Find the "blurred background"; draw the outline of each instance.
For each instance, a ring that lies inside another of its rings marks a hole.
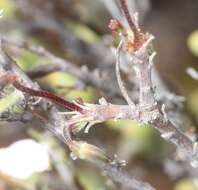
[[[114,58],[111,50],[113,43],[112,37],[107,25],[113,16],[119,19],[123,20],[117,1],[109,0],[0,0],[0,7],[3,11],[3,16],[0,20],[0,34],[7,39],[12,39],[16,41],[24,41],[35,46],[42,46],[58,57],[65,59],[79,67],[86,65],[93,73],[97,73],[97,68],[110,78],[103,84],[107,90],[101,90],[88,82],[82,85],[80,80],[69,72],[55,71],[48,74],[36,76],[32,74],[31,78],[38,83],[44,89],[55,93],[70,101],[81,96],[85,102],[96,103],[101,96],[105,97],[108,101],[116,103],[124,103],[123,99],[115,95],[111,90],[117,92],[118,88],[114,72]],[[15,189],[67,190],[103,190],[124,189],[124,187],[114,183],[99,170],[88,163],[78,160],[72,160],[67,147],[60,142],[52,135],[41,128],[39,122],[35,121],[25,123],[17,122],[2,122],[0,124],[0,190]],[[185,130],[191,133],[196,133],[198,120],[198,82],[186,73],[186,69],[190,67],[198,70],[198,0],[128,0],[131,13],[139,11],[141,29],[155,35],[154,48],[157,52],[155,63],[156,68],[165,86],[172,92],[185,97],[184,108],[175,106],[173,111],[183,113],[182,124],[186,126]],[[160,190],[198,190],[198,176],[197,171],[190,171],[186,164],[174,159],[174,146],[162,140],[158,133],[151,128],[138,126],[134,121],[109,121],[91,128],[89,134],[80,133],[77,138],[86,140],[106,150],[109,155],[116,155],[127,162],[125,169],[130,176],[149,182],[153,186]],[[51,63],[46,58],[27,50],[17,49],[13,51],[10,50],[10,54],[21,68],[28,73],[40,67]],[[126,72],[124,76],[130,87],[130,74]],[[0,108],[4,106],[5,102],[0,100]]]

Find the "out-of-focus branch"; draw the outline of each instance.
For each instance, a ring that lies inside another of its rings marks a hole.
[[[136,189],[139,190],[137,189],[148,190],[154,190],[154,188],[148,183],[142,182],[138,180],[129,178],[129,176],[125,174],[120,172],[119,169],[116,168],[109,165],[105,165],[107,166],[104,166],[104,170],[107,174],[109,176],[112,178],[116,179],[116,182],[123,184],[123,187],[132,189]]]
[[[51,31],[57,34],[58,34],[60,42],[62,45],[65,51],[69,53],[71,57],[75,59],[79,63],[82,65],[86,65],[88,63],[95,64],[93,65],[99,66],[103,65],[105,67],[109,66],[107,65],[112,65],[113,61],[111,54],[111,53],[107,47],[98,43],[92,44],[87,43],[83,41],[74,33],[66,27],[64,21],[63,23],[63,19],[59,19],[59,21],[54,15],[53,11],[49,10],[45,10],[45,11],[33,1],[29,0],[19,0],[16,4],[20,13],[25,17],[24,21],[24,25],[29,25],[30,21],[31,23],[30,30],[35,30],[39,29],[47,31]],[[33,7],[30,11],[29,6]]]
[[[42,47],[37,47],[29,44],[25,42],[14,41],[4,37],[3,39],[8,46],[8,47],[12,48],[12,46],[22,49],[30,51],[48,59],[49,59],[50,64],[40,66],[35,69],[27,71],[28,76],[32,78],[41,77],[46,75],[52,72],[59,71],[67,72],[78,78],[80,83],[84,82],[86,84],[91,85],[103,91],[112,95],[116,95],[120,96],[120,92],[118,88],[114,88],[114,86],[112,85],[105,85],[109,82],[104,77],[105,73],[101,73],[98,69],[94,71],[91,72],[86,66],[79,67],[72,63],[68,61],[54,55]]]

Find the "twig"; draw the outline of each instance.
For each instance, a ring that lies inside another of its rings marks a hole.
[[[122,94],[126,101],[130,106],[135,107],[135,104],[131,99],[128,94],[124,84],[121,78],[120,69],[120,53],[123,43],[123,41],[121,40],[119,45],[117,49],[116,56],[116,73],[118,84]]]

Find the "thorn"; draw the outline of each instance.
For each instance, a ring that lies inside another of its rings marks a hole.
[[[36,101],[32,102],[31,105],[35,106],[39,104],[41,102],[42,98],[43,97],[39,97]]]
[[[107,107],[108,103],[107,100],[103,97],[99,99],[99,104],[102,105],[106,105]]]
[[[58,114],[63,115],[75,115],[79,113],[76,111],[72,111],[70,112],[58,112]]]
[[[154,40],[154,36],[152,35],[150,35],[147,40],[143,43],[142,47],[138,49],[135,53],[137,55],[141,54],[140,55],[143,53],[141,52],[145,50],[146,50],[149,44]]]
[[[92,122],[90,122],[86,127],[84,133],[88,133],[91,127],[96,124],[100,122],[94,121]]]
[[[150,70],[153,66],[153,62],[154,58],[155,57],[157,53],[155,52],[153,52],[149,57],[149,68]]]
[[[162,104],[162,106],[161,110],[166,121],[168,121],[168,117],[165,110],[166,109],[165,104]]]

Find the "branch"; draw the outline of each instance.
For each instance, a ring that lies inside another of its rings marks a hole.
[[[101,71],[97,70],[97,73],[93,71],[89,71],[87,67],[86,66],[80,67],[76,66],[75,64],[61,58],[54,55],[48,51],[43,47],[39,47],[31,45],[25,42],[21,42],[8,39],[8,38],[4,37],[3,39],[7,46],[12,48],[12,46],[16,47],[20,49],[28,50],[31,52],[43,57],[45,57],[50,60],[50,64],[44,65],[42,65],[33,70],[31,70],[27,71],[28,76],[32,78],[41,77],[51,73],[51,72],[60,71],[67,72],[78,78],[80,83],[84,83],[95,87],[102,90],[107,93],[120,96],[121,94],[119,90],[112,85],[106,86],[108,85],[104,85],[109,82],[104,79],[104,74],[101,74],[102,76],[97,76],[100,75],[100,72]]]
[[[136,76],[139,83],[139,105],[136,106],[136,109],[139,110],[139,117],[138,121],[142,123],[150,124],[151,125],[160,132],[161,136],[165,139],[173,143],[177,146],[177,150],[180,154],[184,160],[186,160],[190,162],[192,166],[198,167],[198,154],[197,143],[192,141],[190,138],[183,133],[168,119],[166,114],[163,108],[166,107],[160,105],[155,98],[155,94],[151,77],[151,71],[153,63],[153,59],[155,55],[155,51],[151,54],[149,50],[149,46],[150,46],[154,37],[148,33],[144,34],[140,33],[140,31],[135,28],[136,24],[130,22],[134,22],[133,21],[128,12],[127,6],[125,0],[120,0],[125,16],[130,25],[131,29],[134,34],[135,38],[137,38],[137,31],[139,34],[139,36],[142,35],[142,41],[143,43],[131,52],[127,48],[125,51],[130,54],[131,58],[131,63],[136,73]],[[126,36],[126,45],[129,45],[128,36]],[[131,45],[136,45],[136,39]]]
[[[160,134],[162,138],[175,144],[176,145],[178,154],[182,160],[187,161],[194,167],[198,167],[198,143],[193,141],[172,123],[165,113],[165,105],[161,105],[156,99],[152,80],[151,79],[151,71],[155,54],[155,52],[150,52],[149,47],[154,39],[153,35],[140,33],[136,23],[132,19],[129,13],[125,0],[120,0],[122,7],[131,30],[134,34],[134,39],[133,41],[127,32],[127,29],[123,28],[124,32],[122,37],[124,40],[118,48],[117,54],[116,73],[121,92],[129,105],[114,105],[104,101],[100,101],[101,104],[85,104],[74,103],[81,109],[71,109],[71,112],[61,112],[56,108],[52,108],[50,111],[50,122],[46,125],[46,129],[50,130],[64,142],[65,142],[74,154],[79,158],[91,161],[99,161],[103,163],[110,163],[111,159],[100,149],[83,141],[74,141],[71,137],[70,128],[77,130],[71,130],[74,134],[83,128],[76,128],[78,123],[84,121],[88,123],[88,128],[90,128],[93,124],[103,122],[110,119],[128,119],[135,120],[143,124],[149,125],[155,128]],[[123,84],[120,74],[120,70],[119,66],[120,62],[120,52],[122,51],[130,57],[131,67],[134,68],[139,87],[139,103],[135,105],[128,95],[126,89]],[[40,90],[32,91],[28,89],[38,89],[38,87],[28,79],[20,69],[15,65],[13,60],[3,51],[2,51],[0,59],[2,66],[5,71],[10,71],[16,74],[22,81],[22,86],[16,86],[14,82],[13,84],[16,88],[21,91],[31,95],[44,97],[55,100],[54,98],[50,98],[51,95],[43,96]],[[56,64],[65,64],[65,61],[56,57],[42,49],[31,49],[34,51],[52,60],[56,61]],[[48,111],[46,108],[47,103],[51,103],[50,101],[45,99],[40,104],[43,110]],[[127,178],[123,178],[122,175],[118,175],[117,181],[122,183],[123,181],[127,182]],[[91,80],[91,76],[79,76],[80,79],[87,80]],[[64,115],[71,115],[70,119],[65,118]],[[73,72],[78,76],[83,74],[76,73],[77,69]],[[113,172],[112,176],[115,180],[116,177]],[[141,184],[139,184],[135,188],[139,189]],[[110,167],[109,171],[114,171]],[[32,47],[24,46],[30,49]],[[146,190],[148,186],[144,185]],[[72,69],[74,67],[66,67]]]
[[[160,104],[156,101],[153,86],[151,79],[151,71],[154,54],[150,55],[148,49],[148,47],[153,40],[153,36],[146,33],[143,37],[143,42],[142,46],[137,49],[136,48],[134,52],[130,52],[131,60],[131,65],[135,70],[137,78],[139,82],[139,104],[136,105],[135,108],[131,108],[131,106],[127,106],[113,105],[107,103],[107,105],[88,105],[86,104],[81,108],[85,110],[82,114],[78,112],[74,112],[72,118],[68,122],[69,125],[76,125],[80,121],[85,121],[89,123],[89,127],[96,123],[103,122],[109,119],[134,119],[142,123],[150,124],[151,125],[158,130],[163,138],[172,142],[177,146],[178,150],[181,150],[184,160],[186,159],[194,165],[198,157],[196,150],[197,146],[192,140],[183,133],[168,119],[166,115],[162,109]],[[47,56],[58,62],[64,63],[63,59],[57,59],[56,57],[52,56],[47,53]],[[45,51],[41,51],[42,55],[45,55]],[[69,137],[68,138],[70,143],[70,136],[66,133]],[[128,41],[124,42],[128,44]],[[118,81],[122,81],[119,78]]]
[[[120,171],[115,168],[124,162],[112,160],[106,156],[106,153],[97,147],[89,144],[83,141],[74,141],[71,137],[68,123],[66,118],[60,114],[59,115],[60,111],[54,106],[50,109],[47,107],[53,103],[47,99],[42,99],[37,105],[45,112],[49,115],[49,122],[45,123],[44,128],[50,131],[64,143],[68,145],[72,153],[75,157],[89,161],[94,163],[101,168],[104,163],[106,167],[101,169],[106,171],[109,177],[111,177],[113,181],[120,183],[122,185],[126,186],[125,182],[127,179],[128,187],[132,187],[138,190],[142,189],[149,190],[153,190],[153,188],[146,183],[132,179],[131,179]],[[14,85],[19,90],[34,95],[34,94],[38,95],[37,92],[41,92],[38,86],[29,79],[20,69],[16,64],[13,59],[12,59],[6,54],[4,50],[0,48],[0,71],[6,73],[13,73],[9,79],[13,76],[18,76],[21,83],[16,85],[15,79],[11,80],[8,80],[8,82]],[[117,179],[117,176],[122,176],[123,181]],[[120,109],[119,106],[113,106],[113,111],[115,108]],[[101,107],[104,107],[99,105],[98,110],[102,111]],[[120,111],[121,114],[122,110],[128,108],[124,106]],[[75,110],[76,113],[80,114],[79,110]],[[114,175],[111,173],[115,170],[116,171]],[[107,170],[107,167],[112,168]],[[86,113],[81,113],[82,115]],[[1,46],[2,48],[2,43]]]
[[[169,119],[166,114],[164,109],[165,105],[161,106],[161,104],[156,100],[153,85],[151,78],[151,71],[153,63],[153,59],[156,53],[154,51],[151,55],[149,52],[149,47],[154,37],[149,34],[143,34],[143,41],[142,45],[133,51],[123,50],[127,52],[125,53],[130,53],[131,65],[135,69],[137,79],[139,83],[139,104],[132,107],[113,105],[107,103],[104,105],[89,105],[83,108],[86,114],[82,116],[82,115],[77,114],[70,120],[71,124],[76,124],[78,121],[78,119],[86,121],[92,123],[96,123],[103,122],[109,119],[129,119],[136,120],[141,123],[150,125],[157,129],[161,135],[161,137],[175,144],[177,148],[177,151],[182,159],[189,162],[193,167],[198,167],[198,152],[197,143],[193,141],[176,127]],[[119,72],[119,58],[116,65],[117,69],[117,74],[119,85],[122,86]],[[130,97],[126,96],[126,89],[120,88],[126,100]],[[125,45],[128,45],[128,36],[125,36]],[[126,101],[130,104],[129,100]],[[136,43],[134,40],[134,45]]]

